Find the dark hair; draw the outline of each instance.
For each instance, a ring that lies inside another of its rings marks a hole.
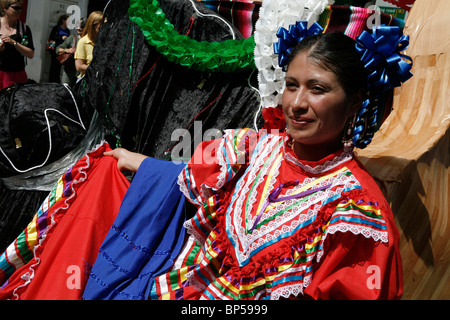
[[[64,14],[62,15],[58,18],[57,25],[60,26],[62,25],[64,21],[68,20],[69,16],[70,15]]]
[[[340,32],[319,34],[308,37],[303,40],[294,48],[289,57],[288,62],[288,66],[297,54],[307,51],[310,58],[321,67],[334,73],[337,77],[347,94],[352,94],[362,90],[367,91],[367,81],[368,75],[358,53],[355,48],[356,41]]]
[[[368,92],[368,72],[365,68],[360,56],[355,47],[356,41],[342,33],[336,32],[335,33],[319,34],[308,37],[301,41],[292,51],[288,59],[287,67],[298,54],[303,52],[307,52],[309,58],[311,59],[321,67],[334,73],[348,96],[358,92],[362,93],[363,102],[352,129],[354,136],[353,141],[355,146],[359,148],[364,148],[370,143],[373,136],[380,126],[377,122],[377,118],[379,95],[375,93]]]

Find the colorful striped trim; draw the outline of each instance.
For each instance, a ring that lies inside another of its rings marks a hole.
[[[55,223],[54,219],[59,212],[64,213],[70,206],[68,202],[75,196],[75,192],[74,185],[85,181],[87,177],[87,170],[91,165],[91,160],[90,153],[100,152],[106,148],[107,144],[103,143],[98,145],[92,150],[87,152],[74,166],[69,169],[59,179],[50,193],[40,206],[31,222],[0,256],[0,283],[4,286],[8,284],[7,279],[18,269],[27,264],[35,258],[36,250],[40,247]],[[39,263],[39,259],[36,257],[36,263],[31,266],[29,272],[24,277],[25,283],[15,289],[13,295],[16,296],[15,291],[20,288],[27,285],[34,276],[34,269]]]
[[[317,165],[322,176],[306,176],[303,181],[282,191],[279,196],[289,199],[262,209],[261,203],[279,182],[279,172],[283,161],[293,162],[284,157],[284,136],[260,135],[254,148],[241,148],[244,135],[231,130],[222,143],[220,157],[231,160],[218,168],[224,173],[223,180],[218,179],[217,186],[223,186],[220,182],[227,181],[235,172],[231,169],[238,153],[246,149],[250,156],[250,163],[237,181],[225,207],[221,200],[221,194],[216,191],[210,197],[205,199],[194,217],[184,224],[193,241],[185,248],[171,271],[156,278],[152,292],[152,299],[177,299],[192,298],[193,289],[201,299],[274,299],[287,298],[301,294],[312,280],[314,267],[323,254],[323,245],[327,235],[337,232],[348,232],[383,242],[387,241],[387,226],[378,204],[370,201],[357,178],[348,167],[353,155],[341,153],[327,161]],[[321,186],[328,187],[297,199],[290,196]],[[249,229],[255,222],[257,212],[261,215],[255,228]],[[190,177],[188,168],[184,177]],[[201,191],[203,197],[207,194]]]
[[[259,17],[259,10],[262,4],[262,1],[256,1],[246,0],[234,1],[212,0],[198,0],[206,6],[212,10],[215,11],[230,22],[240,31],[244,38],[249,38],[253,34],[255,27],[256,22]]]
[[[375,11],[370,9],[353,6],[337,5],[332,5],[326,7],[319,17],[318,22],[324,29],[324,33],[341,32],[354,39],[360,35],[364,31],[371,31],[371,23],[375,23]],[[380,13],[377,17],[381,25],[396,26],[403,28],[405,22],[385,13]]]
[[[375,241],[379,241],[385,243],[389,242],[386,222],[381,214],[378,203],[367,202],[363,200],[355,201],[351,199],[347,199],[342,201],[337,207],[328,224],[325,231],[329,234],[333,234],[337,232],[351,232],[356,235],[362,235],[367,238],[371,238]]]
[[[52,219],[48,214],[50,208],[60,201],[70,196],[72,193],[69,187],[72,182],[71,170],[68,170],[58,181],[51,192],[43,202],[32,220],[28,225],[16,239],[13,243],[12,242],[0,257],[0,283],[2,283],[14,273],[14,271],[26,264],[34,257],[34,248],[43,240],[48,229],[52,224]]]

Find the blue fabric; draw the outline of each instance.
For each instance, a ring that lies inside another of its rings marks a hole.
[[[168,269],[181,250],[185,234],[183,223],[186,219],[185,204],[186,199],[179,189],[176,178],[185,165],[151,158],[147,158],[141,165],[125,195],[124,199],[117,217],[101,247],[96,261],[91,271],[84,293],[83,299],[90,300],[139,300],[148,299],[154,277]]]

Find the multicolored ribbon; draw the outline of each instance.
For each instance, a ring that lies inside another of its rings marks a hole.
[[[268,199],[257,215],[252,227],[250,230],[250,234],[255,229],[261,218],[263,213],[266,209],[268,205],[272,203],[288,201],[289,200],[301,198],[314,193],[320,191],[324,190],[332,186],[332,184],[328,184],[320,187],[308,190],[295,194],[288,196],[282,197],[278,197],[278,196],[284,187],[294,186],[298,185],[299,181],[295,180],[280,185],[270,193]]]
[[[361,60],[365,65],[365,67],[370,73],[368,78],[369,90],[374,90],[380,93],[399,86],[413,76],[410,71],[412,67],[412,60],[409,56],[400,53],[408,47],[409,43],[409,35],[403,35],[401,28],[394,26],[386,26],[382,25],[373,27],[372,34],[364,30],[361,35],[356,38],[356,49],[361,55]]]
[[[296,24],[290,25],[288,30],[283,27],[280,27],[276,35],[279,39],[278,42],[274,43],[274,51],[278,56],[279,66],[283,68],[283,71],[286,71],[287,62],[292,51],[297,44],[301,41],[307,37],[323,32],[323,27],[316,22],[308,29],[307,26],[307,21],[297,21]]]

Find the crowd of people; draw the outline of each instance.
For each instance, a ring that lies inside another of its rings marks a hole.
[[[66,83],[71,87],[76,83],[77,79],[81,79],[85,73],[87,68],[91,62],[94,45],[103,19],[103,13],[99,11],[95,11],[90,14],[88,18],[81,18],[76,25],[76,34],[71,35],[68,33],[67,24],[68,15],[63,15],[58,19],[58,23],[52,30],[48,41],[55,42],[55,47],[49,50],[52,58],[51,61],[49,82]],[[61,65],[57,57],[67,53],[73,55]]]
[[[57,83],[65,83],[72,87],[84,74],[91,61],[94,44],[102,22],[103,13],[99,11],[94,11],[87,18],[81,18],[76,24],[76,31],[74,35],[67,25],[69,16],[65,13],[59,17],[57,23],[51,30],[46,46],[46,50],[50,56],[50,62],[48,82]],[[28,59],[32,59],[35,53],[32,32],[29,26],[19,20],[23,7],[23,0],[1,0],[0,5],[1,16],[0,23],[0,90],[17,83],[25,83],[29,80],[25,69]],[[63,63],[57,57],[63,54],[69,54],[72,56]]]

